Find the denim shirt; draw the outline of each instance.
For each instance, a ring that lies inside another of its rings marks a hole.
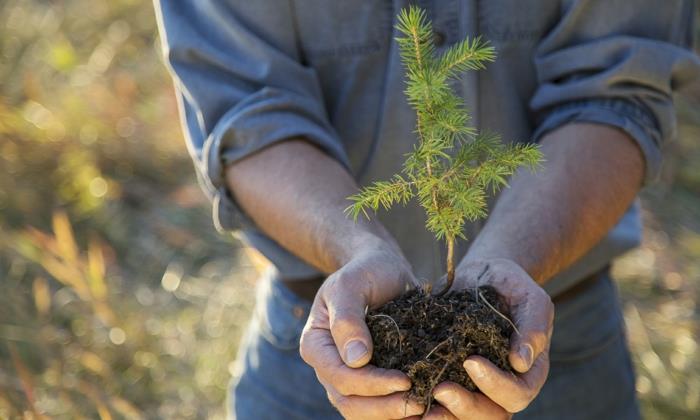
[[[318,271],[269,238],[238,208],[224,182],[224,167],[267,146],[293,137],[311,141],[347,168],[361,186],[399,172],[405,157],[415,142],[415,114],[406,101],[404,75],[396,44],[395,16],[410,2],[425,8],[432,21],[439,53],[466,36],[482,36],[496,47],[498,58],[483,71],[466,73],[454,86],[464,98],[477,128],[499,132],[506,141],[538,141],[545,133],[570,122],[593,122],[620,128],[637,142],[646,160],[646,181],[652,180],[660,170],[660,147],[675,136],[675,119],[671,94],[685,88],[697,94],[700,61],[691,51],[693,4],[691,0],[423,0],[412,2],[397,0],[155,0],[164,54],[174,79],[187,141],[200,181],[213,202],[215,224],[221,230],[238,232],[273,263],[283,279],[299,279],[319,275]],[[416,204],[410,204],[377,216],[395,237],[420,279],[438,279],[444,272],[444,248],[425,228],[425,214]],[[638,203],[634,204],[604,239],[574,265],[546,284],[552,296],[608,264],[613,258],[639,244],[641,233]],[[481,223],[465,226],[465,236],[475,238]],[[456,256],[463,256],[469,243],[461,242]]]

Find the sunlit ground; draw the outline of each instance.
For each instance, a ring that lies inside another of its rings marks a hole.
[[[135,0],[74,0],[61,2],[7,0],[0,7],[0,418],[222,418],[231,362],[250,311],[256,268],[237,240],[217,235],[212,228],[208,205],[195,183],[191,164],[185,152],[168,77],[158,59],[151,4]],[[700,116],[681,105],[684,124],[681,139],[667,149],[663,180],[644,194],[646,232],[644,245],[614,265],[625,304],[625,314],[638,375],[637,387],[647,418],[697,418],[700,413],[700,357],[698,353],[700,250]]]

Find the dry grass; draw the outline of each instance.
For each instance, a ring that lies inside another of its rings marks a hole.
[[[642,247],[626,256],[615,264],[614,273],[619,282],[625,307],[625,318],[638,375],[637,386],[646,418],[697,418],[700,413],[700,356],[698,339],[700,331],[700,174],[697,164],[700,160],[700,145],[696,142],[700,131],[700,114],[683,116],[689,124],[682,126],[680,139],[669,151],[674,158],[666,167],[662,182],[646,191],[644,197],[645,236]]]
[[[0,4],[0,215],[0,418],[222,418],[224,413],[225,390],[239,335],[250,314],[252,290],[256,272],[247,253],[235,239],[218,236],[211,226],[208,205],[196,185],[181,137],[169,81],[158,58],[151,4],[132,0],[71,0],[57,3],[37,0],[8,0]],[[682,141],[671,147],[664,182],[646,193],[645,204],[648,230],[644,247],[620,261],[615,270],[621,285],[630,335],[639,375],[638,388],[648,418],[697,418],[700,389],[700,360],[697,352],[700,263],[700,170],[700,148],[689,124]]]

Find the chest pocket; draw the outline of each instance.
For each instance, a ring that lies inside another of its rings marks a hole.
[[[507,45],[515,43],[526,44],[534,44],[546,34],[551,24],[555,22],[560,12],[560,2],[556,0],[487,0],[479,1],[479,23],[481,35],[496,45]]]
[[[308,61],[317,62],[332,59],[361,56],[381,51],[388,47],[392,31],[392,19],[393,9],[392,0],[294,0],[297,20],[297,26],[303,51]]]

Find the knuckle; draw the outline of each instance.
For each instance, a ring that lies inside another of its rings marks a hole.
[[[308,335],[305,333],[303,333],[300,339],[299,353],[304,362],[310,365],[312,361],[311,358],[311,352],[310,345],[308,339]]]
[[[350,381],[341,381],[335,384],[336,391],[337,390],[342,396],[352,395],[354,391],[353,386],[348,382]]]
[[[525,338],[524,342],[529,343],[532,347],[533,352],[534,350],[533,358],[537,358],[541,352],[545,351],[547,347],[548,337],[549,337],[548,332],[542,329],[532,329],[525,334]]]
[[[542,299],[542,305],[544,306],[548,313],[553,314],[554,310],[554,304],[551,298],[551,296],[542,289],[542,296],[541,301]]]
[[[334,394],[327,390],[326,391],[327,399],[328,399],[330,403],[334,406],[336,406],[337,399]]]
[[[333,319],[331,324],[331,328],[335,334],[349,334],[356,328],[358,321],[355,317],[345,312],[336,313]]]
[[[392,418],[404,418],[407,412],[410,411],[409,403],[407,401],[404,405],[403,403],[400,404],[395,401],[391,401],[388,413]]]
[[[334,406],[342,413],[344,417],[349,418],[352,414],[352,406],[351,401],[348,397],[341,395],[336,395],[331,401]]]
[[[334,407],[340,412],[344,414],[343,407],[343,403],[344,405],[343,399],[345,398],[334,392],[331,392],[327,390],[326,394],[329,401],[333,407]]]
[[[318,295],[322,297],[326,302],[332,302],[337,295],[342,294],[342,287],[344,283],[343,277],[345,277],[341,272],[336,272],[330,276],[324,281],[319,289]]]
[[[544,295],[543,299],[546,303],[546,304],[549,309],[553,309],[554,308],[554,304],[552,299],[550,295],[543,289],[543,295]]]
[[[535,329],[530,332],[530,339],[536,343],[541,344],[546,341],[547,337],[547,332],[541,329]]]
[[[353,284],[354,273],[350,272],[345,268],[344,268],[332,274],[324,283],[327,287],[328,294],[332,294],[341,293],[348,288],[349,285]]]
[[[544,289],[540,288],[539,293],[538,300],[541,301],[537,304],[544,308],[548,315],[553,316],[554,308],[554,304],[550,296]]]
[[[320,298],[327,305],[333,295],[334,278],[332,277],[327,278],[320,287],[317,293],[317,299]]]
[[[508,412],[513,413],[517,413],[524,410],[529,404],[531,399],[528,397],[519,397],[514,399],[510,402],[506,408]]]
[[[548,325],[551,330],[554,320],[555,310],[555,306],[551,299],[551,298],[548,294],[547,297],[547,305],[548,319],[549,323]]]
[[[335,272],[328,277],[321,285],[320,289],[326,292],[333,290],[339,283],[342,283],[342,277],[344,277],[341,272]]]

